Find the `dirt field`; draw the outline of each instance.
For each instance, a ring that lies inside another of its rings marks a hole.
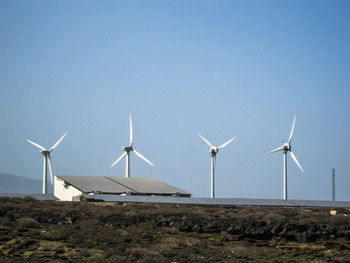
[[[336,215],[330,215],[330,209],[317,208],[249,207],[177,205],[66,202],[46,201],[36,201],[29,197],[24,199],[0,198],[0,262],[138,262],[142,263],[163,262],[350,262],[350,209],[338,209]]]

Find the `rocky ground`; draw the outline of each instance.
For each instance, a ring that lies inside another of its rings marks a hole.
[[[138,262],[142,263],[161,262],[293,262],[350,262],[350,209],[337,209],[337,215],[330,215],[330,209],[320,208],[255,207],[213,206],[143,204],[97,203],[37,201],[29,197],[24,199],[8,198],[0,198],[0,262]]]

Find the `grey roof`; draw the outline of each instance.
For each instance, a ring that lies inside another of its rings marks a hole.
[[[345,207],[350,208],[350,202],[346,201],[338,201],[334,202],[330,201],[308,200],[290,200],[286,201],[278,199],[260,199],[238,198],[194,198],[178,197],[156,196],[136,196],[128,195],[124,196],[116,195],[82,195],[85,199],[93,201],[120,202],[145,203],[153,203],[176,204],[184,204],[207,205],[223,205],[246,206],[271,206],[294,207],[321,207],[334,208]]]
[[[75,187],[80,190],[84,193],[89,193],[97,191],[107,194],[119,194],[123,193],[144,194],[166,194],[170,195],[178,193],[182,195],[186,195],[190,196],[191,194],[185,191],[152,178],[131,178],[111,177],[89,176],[56,176],[69,184]]]
[[[335,208],[340,207],[346,207],[350,208],[350,202],[348,201],[338,201],[332,202],[334,201],[313,200],[289,200],[290,203],[294,203],[298,205],[296,206],[309,207],[315,206],[320,207],[331,207]]]
[[[190,195],[190,193],[175,187],[154,179],[152,178],[135,178],[107,177],[110,179],[133,190],[134,192],[144,194],[150,193],[167,194],[173,194],[177,193]]]
[[[27,194],[23,193],[23,194],[2,193],[1,192],[0,197],[18,198],[22,198],[22,199],[29,196],[37,200],[52,200],[50,201],[59,200],[54,195],[50,194]]]
[[[180,197],[158,196],[145,196],[123,195],[125,196],[117,195],[83,195],[83,199],[84,198],[91,201],[97,200],[95,201],[116,202],[120,202],[143,203],[154,203],[177,204],[195,204],[206,205],[211,204],[206,200],[210,198],[196,198]]]
[[[96,176],[56,176],[59,178],[83,192],[88,193],[96,191],[100,191],[103,193],[123,193],[131,191],[132,190],[122,185],[116,183],[106,177]]]

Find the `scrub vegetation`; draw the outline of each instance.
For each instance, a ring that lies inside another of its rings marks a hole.
[[[176,205],[113,203],[98,202],[94,203],[46,201],[38,201],[31,198],[20,199],[14,198],[0,198],[0,262],[137,262],[142,263],[165,262],[324,262],[350,262],[350,209],[337,209],[337,215],[330,215],[330,209],[320,208],[258,207]]]

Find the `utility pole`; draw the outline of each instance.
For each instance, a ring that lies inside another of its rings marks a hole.
[[[335,169],[332,169],[332,201],[335,202]]]

